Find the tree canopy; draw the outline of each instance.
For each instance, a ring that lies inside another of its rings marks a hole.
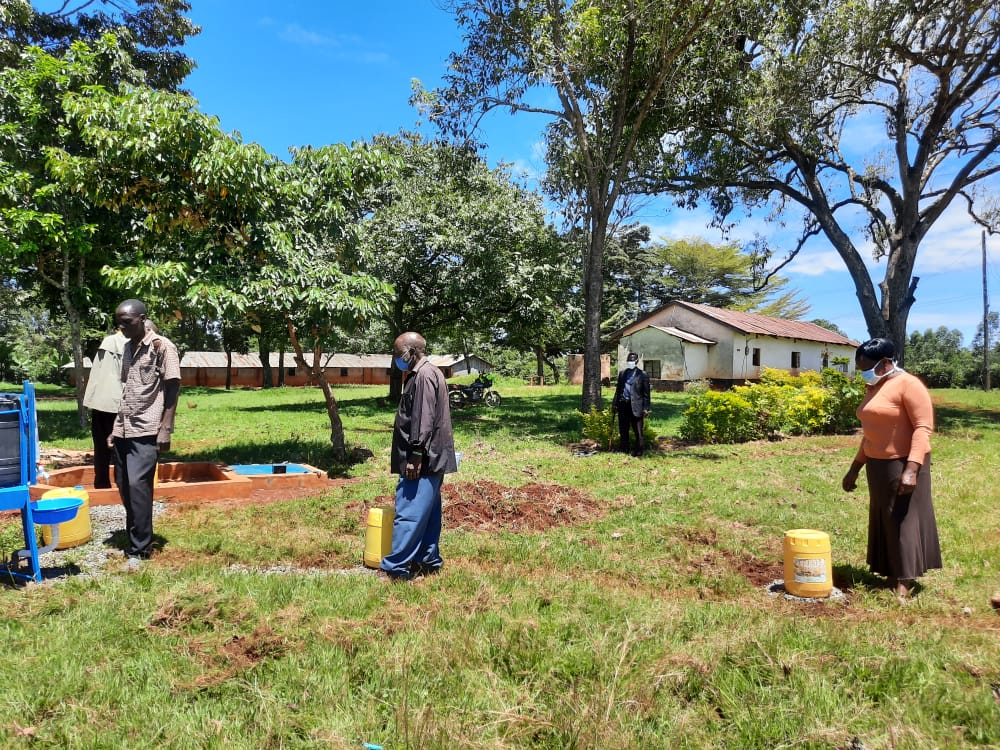
[[[736,203],[796,205],[806,214],[798,244],[775,265],[767,252],[760,259],[775,271],[801,251],[810,238],[821,235],[837,250],[852,278],[870,335],[891,337],[903,352],[908,314],[915,301],[917,251],[928,231],[953,203],[963,204],[976,220],[988,224],[985,214],[977,211],[977,190],[991,182],[1000,170],[1000,14],[997,4],[972,0],[837,0],[819,3],[780,3],[761,9],[756,22],[739,32],[744,59],[720,66],[708,91],[714,103],[697,112],[698,127],[675,131],[663,141],[662,180],[650,189],[673,188],[687,201],[695,190],[710,200],[722,224]],[[884,274],[877,287],[865,263],[865,249],[853,232],[860,225]],[[885,148],[869,149],[873,127],[882,127]]]
[[[547,118],[547,189],[562,205],[569,224],[578,225],[587,235],[581,287],[585,302],[583,411],[601,403],[600,358],[604,252],[616,219],[628,214],[628,197],[638,191],[637,176],[648,173],[649,162],[656,157],[664,120],[675,118],[683,82],[695,59],[724,51],[700,49],[700,30],[733,9],[730,0],[657,0],[650,2],[607,0],[454,0],[450,4],[464,33],[464,50],[453,54],[443,88],[421,98],[434,120],[448,133],[464,139],[473,138],[481,118],[495,109],[537,113]],[[540,88],[553,93],[554,97],[538,96]]]

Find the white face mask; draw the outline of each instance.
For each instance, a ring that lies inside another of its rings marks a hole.
[[[635,361],[630,361],[626,363],[626,367],[629,369],[633,369],[637,367],[637,362]]]
[[[881,375],[876,373],[875,371],[881,362],[877,363],[874,367],[868,370],[864,370],[860,373],[864,382],[870,386],[874,386],[885,377],[893,373],[897,368],[895,363],[893,360],[891,369]]]

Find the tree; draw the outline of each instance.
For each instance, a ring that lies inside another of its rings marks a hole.
[[[135,4],[111,0],[67,0],[56,11],[38,13],[26,0],[8,0],[0,6],[0,265],[5,279],[14,279],[25,289],[32,288],[53,317],[68,319],[77,387],[78,413],[81,425],[87,422],[82,402],[84,383],[82,364],[84,338],[103,335],[115,302],[98,273],[102,265],[130,252],[129,246],[142,225],[133,215],[105,210],[88,203],[70,186],[48,171],[48,149],[57,149],[74,153],[82,146],[75,128],[69,123],[62,105],[67,94],[97,86],[113,87],[141,82],[175,90],[193,67],[193,61],[177,49],[198,29],[183,14],[191,9],[187,0],[136,0]]]
[[[516,332],[549,300],[546,279],[562,253],[554,232],[546,223],[540,199],[512,182],[504,168],[491,170],[473,150],[424,140],[414,134],[376,137],[374,144],[396,157],[404,167],[378,194],[379,207],[363,225],[363,253],[357,264],[395,289],[392,301],[381,317],[384,326],[378,329],[389,337],[380,343],[387,351],[395,337],[408,330],[418,330],[429,339],[452,339],[466,355],[475,344]],[[390,397],[398,396],[401,388],[400,374],[394,367]]]
[[[755,313],[794,320],[801,319],[809,310],[809,304],[795,291],[783,291],[788,282],[787,278],[773,277],[766,288],[757,288],[753,272],[754,256],[732,243],[716,245],[701,239],[664,240],[649,249],[650,267],[647,276],[647,298],[652,308],[676,300]]]
[[[95,45],[105,34],[114,33],[134,69],[142,72],[143,83],[154,88],[175,91],[194,67],[194,61],[180,50],[187,38],[199,33],[200,29],[185,16],[192,9],[188,0],[64,0],[58,9],[47,12],[36,11],[27,0],[6,0],[0,8],[0,67],[17,66],[21,53],[30,46],[38,47],[55,57],[62,57],[77,40]],[[127,77],[132,80],[131,71]]]
[[[70,327],[77,386],[78,410],[81,425],[86,424],[86,411],[82,404],[84,383],[82,378],[83,338],[88,319],[106,320],[99,269],[127,246],[139,227],[132,215],[117,216],[83,197],[72,183],[51,169],[50,157],[54,151],[73,153],[84,162],[95,155],[82,142],[64,107],[68,97],[75,92],[86,96],[99,89],[103,81],[125,76],[131,65],[113,37],[105,37],[92,50],[78,41],[60,59],[33,47],[25,52],[20,67],[0,68],[0,264],[5,278],[16,280],[23,289],[35,290],[55,317],[65,317]]]
[[[700,127],[674,131],[663,143],[662,187],[670,187],[689,201],[692,189],[711,199],[718,222],[724,222],[737,200],[754,206],[776,198],[778,208],[796,203],[806,214],[798,244],[771,272],[793,259],[811,237],[823,235],[834,247],[849,270],[870,335],[894,339],[902,360],[908,318],[918,280],[913,274],[920,244],[932,226],[956,200],[979,222],[988,223],[976,211],[976,190],[1000,171],[1000,10],[996,4],[972,0],[887,0],[879,2],[834,1],[808,5],[778,3],[770,16],[761,11],[761,24],[744,29],[739,40],[746,53],[741,63],[718,67],[715,83],[705,92],[714,103],[699,110]],[[874,246],[874,257],[886,264],[878,292],[851,231],[859,223]],[[884,149],[873,155],[858,153],[859,132],[881,121],[885,134]]]
[[[465,50],[452,55],[444,88],[421,98],[435,120],[447,133],[470,139],[484,114],[496,109],[544,114],[550,120],[546,134],[549,170],[545,186],[563,205],[568,221],[580,224],[589,239],[584,257],[582,286],[585,302],[583,411],[601,403],[600,344],[605,247],[618,215],[628,214],[628,197],[637,191],[636,176],[645,171],[663,131],[661,122],[673,114],[682,79],[691,66],[700,32],[712,18],[730,12],[733,3],[722,0],[624,0],[453,0],[452,6],[465,33]],[[550,106],[533,94],[543,88],[552,91],[557,101]],[[720,50],[700,50],[702,57]]]
[[[833,332],[845,337],[845,338],[849,338],[848,334],[844,331],[836,324],[828,320],[820,318],[816,318],[809,321],[815,325]]]
[[[940,388],[957,387],[969,384],[974,377],[975,367],[971,353],[963,347],[963,334],[958,330],[941,326],[935,330],[927,329],[922,333],[915,331],[910,333],[907,343],[908,358],[907,369],[925,381],[928,386]]]

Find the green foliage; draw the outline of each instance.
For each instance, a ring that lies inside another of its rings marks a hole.
[[[410,585],[392,585],[359,567],[366,537],[363,509],[391,497],[396,480],[387,472],[392,408],[378,405],[384,387],[350,387],[341,399],[347,427],[375,456],[351,467],[349,479],[295,500],[244,504],[202,502],[156,518],[165,551],[131,574],[112,561],[103,570],[77,575],[47,567],[44,586],[0,586],[6,649],[0,664],[0,746],[14,748],[350,748],[367,741],[390,748],[719,748],[945,748],[960,750],[1000,747],[993,686],[1000,678],[1000,642],[987,596],[995,590],[1000,539],[984,531],[984,520],[995,516],[995,478],[1000,470],[1000,393],[934,392],[942,429],[934,438],[935,503],[942,538],[950,539],[944,569],[923,577],[915,599],[905,610],[865,565],[867,505],[864,489],[845,497],[839,482],[857,447],[854,436],[794,437],[786,441],[726,446],[680,446],[639,463],[612,454],[573,459],[566,447],[580,434],[579,387],[504,386],[503,414],[465,414],[455,422],[456,443],[466,459],[444,486],[463,514],[444,517],[442,574]],[[288,458],[309,447],[328,459],[327,426],[316,390],[292,388],[235,392],[192,388],[196,410],[182,406],[172,451],[182,460],[256,461]],[[817,523],[832,534],[835,582],[851,596],[804,605],[765,595],[763,583],[781,573],[783,531]],[[58,420],[67,431],[53,436],[53,416],[72,416],[72,403],[48,397],[39,403],[44,445],[85,448],[91,437],[69,418]],[[568,493],[542,498],[500,534],[475,528],[474,521],[538,485]],[[19,520],[8,515],[0,520],[0,553],[19,544]],[[654,418],[683,407],[684,394],[653,393]],[[593,515],[577,517],[562,498],[588,498]],[[551,507],[555,528],[528,525]]]
[[[684,421],[679,432],[682,439],[693,442],[716,443],[737,443],[756,439],[764,436],[764,429],[759,420],[760,410],[734,390],[726,392],[709,391],[691,398],[688,409],[684,413]]]
[[[694,442],[717,443],[741,442],[781,435],[812,435],[851,431],[857,424],[855,411],[863,395],[863,386],[859,379],[851,380],[838,371],[827,369],[821,373],[807,372],[794,376],[784,371],[767,368],[762,374],[761,382],[733,388],[723,393],[708,391],[692,394],[680,432],[682,438]]]
[[[734,243],[717,245],[699,238],[664,240],[645,249],[645,268],[641,269],[644,287],[643,294],[650,308],[678,300],[796,320],[800,319],[809,311],[809,304],[798,292],[785,290],[788,278],[773,276],[764,289],[759,289],[755,271],[756,259],[753,248],[743,248]]]
[[[588,414],[581,412],[584,423],[582,433],[584,438],[596,442],[602,450],[612,450],[620,441],[618,416],[610,405],[603,410],[592,406]],[[656,444],[657,434],[651,424],[651,420],[648,418],[643,421],[643,433],[645,445],[651,447]]]
[[[583,418],[583,428],[582,433],[584,438],[595,441],[602,450],[612,450],[617,431],[617,420],[610,405],[602,410],[593,405],[588,413],[581,413]]]

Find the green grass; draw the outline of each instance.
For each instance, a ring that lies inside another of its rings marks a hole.
[[[0,667],[0,746],[41,748],[357,748],[367,741],[393,748],[844,748],[856,737],[867,748],[1000,748],[1000,618],[988,601],[999,588],[1000,544],[995,478],[1000,470],[1000,395],[966,391],[935,391],[939,432],[934,439],[935,501],[946,569],[927,575],[913,604],[902,609],[865,567],[867,495],[838,489],[858,439],[842,436],[672,449],[639,461],[613,453],[575,458],[568,446],[580,438],[579,390],[569,387],[531,388],[500,381],[503,407],[458,410],[453,418],[463,469],[449,483],[491,480],[511,487],[531,482],[559,483],[587,492],[608,510],[599,521],[536,533],[483,534],[445,528],[445,573],[414,585],[388,585],[374,576],[339,573],[358,566],[365,545],[360,505],[392,491],[388,455],[394,407],[382,405],[383,388],[337,389],[349,442],[373,453],[367,461],[339,467],[329,459],[327,420],[318,389],[255,391],[184,390],[172,454],[177,460],[305,461],[355,481],[308,499],[248,508],[174,508],[156,524],[166,550],[135,576],[110,568],[104,576],[0,589],[0,634],[6,647]],[[804,605],[767,595],[761,582],[781,575],[781,540],[785,529],[817,527],[831,534],[836,581],[848,600]],[[87,449],[90,433],[77,427],[74,402],[45,399],[39,403],[41,441],[48,446]],[[659,434],[676,435],[685,396],[655,393],[652,424]],[[327,569],[324,575],[256,573],[277,563]]]

